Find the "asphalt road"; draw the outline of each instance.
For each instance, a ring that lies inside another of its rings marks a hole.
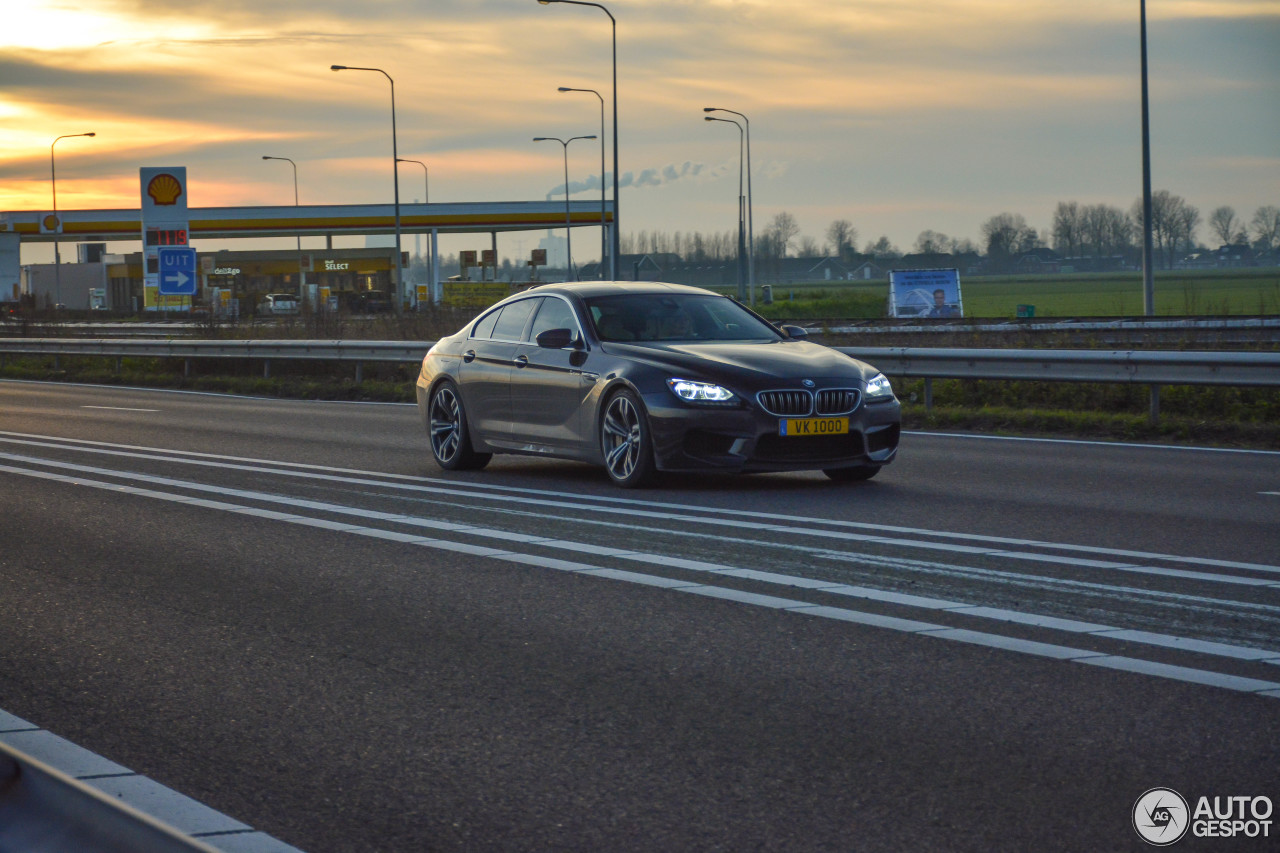
[[[1188,798],[1280,795],[1280,454],[906,434],[899,460],[868,484],[835,485],[820,474],[677,478],[643,492],[617,491],[597,469],[569,463],[499,457],[485,472],[449,475],[433,466],[413,407],[257,400],[0,381],[0,707],[308,851],[539,850],[1145,850],[1130,813],[1144,791],[1164,785]],[[1268,838],[1183,838],[1175,850],[1279,849],[1276,826]]]

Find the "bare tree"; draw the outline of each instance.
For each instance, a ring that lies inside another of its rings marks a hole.
[[[1058,203],[1054,216],[1052,227],[1053,248],[1065,257],[1077,257],[1081,255],[1084,242],[1085,222],[1085,213],[1076,201]]]
[[[866,253],[880,259],[891,259],[901,257],[901,252],[890,240],[887,236],[882,236],[876,241],[868,244],[866,248]]]
[[[1133,245],[1134,233],[1134,223],[1125,212],[1118,208],[1102,204],[1083,207],[1081,217],[1083,221],[1082,251],[1096,258],[1104,258],[1122,254]]]
[[[798,252],[798,257],[817,257],[823,254],[822,248],[813,237],[806,236],[800,237]]]
[[[1262,251],[1267,251],[1280,246],[1280,207],[1274,206],[1264,206],[1257,209],[1251,221],[1254,235],[1254,247]]]
[[[937,254],[946,253],[953,242],[945,234],[931,230],[925,230],[918,235],[913,246],[913,252],[920,254]]]
[[[834,220],[829,226],[826,233],[826,239],[833,255],[841,259],[847,254],[852,252],[858,238],[858,234],[856,230],[848,220]]]
[[[1180,251],[1184,248],[1194,248],[1194,233],[1200,219],[1198,209],[1188,205],[1184,199],[1164,189],[1152,193],[1152,216],[1151,229],[1157,253],[1165,269],[1171,269]],[[1143,227],[1143,199],[1137,199],[1130,213],[1140,231]]]
[[[1209,224],[1212,235],[1217,237],[1221,245],[1230,245],[1239,242],[1238,238],[1243,232],[1243,223],[1237,219],[1236,213],[1231,206],[1222,206],[1215,209],[1210,215]]]
[[[1018,256],[1040,244],[1039,237],[1035,229],[1029,226],[1021,214],[1003,213],[992,217],[983,224],[981,231],[986,244],[988,257],[997,268],[1010,269]]]
[[[772,247],[778,257],[786,257],[788,248],[793,240],[799,235],[800,229],[795,217],[788,212],[784,211],[775,215],[766,232],[772,237]]]

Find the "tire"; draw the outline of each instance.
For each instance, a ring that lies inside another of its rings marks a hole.
[[[428,433],[433,456],[440,467],[449,470],[477,470],[483,468],[492,459],[492,453],[475,453],[471,443],[465,411],[457,386],[447,381],[436,386],[431,395],[428,407]]]
[[[652,437],[646,413],[640,400],[632,391],[624,389],[610,397],[605,407],[600,426],[600,442],[606,470],[611,480],[621,488],[635,488],[651,484],[657,478],[653,454]]]
[[[868,480],[876,476],[882,466],[878,465],[866,465],[855,467],[832,469],[824,469],[823,473],[833,481],[842,482],[856,482]]]

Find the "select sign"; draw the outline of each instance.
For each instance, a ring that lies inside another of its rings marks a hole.
[[[157,250],[158,264],[158,291],[160,295],[195,295],[197,287],[196,264],[196,251],[189,247],[161,247]]]

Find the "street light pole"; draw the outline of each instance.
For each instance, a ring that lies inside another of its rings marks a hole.
[[[97,134],[93,132],[58,136],[51,144],[51,179],[54,228],[55,266],[55,295],[54,299],[55,311],[61,302],[60,293],[60,243],[58,235],[61,231],[61,225],[57,215],[56,178],[56,167],[54,153],[54,147],[60,139],[80,137],[93,137]]]
[[[749,118],[740,112],[721,108],[706,107],[703,112],[725,112],[741,117],[745,123],[746,147],[747,215],[748,269],[748,279],[750,294],[750,305],[754,307],[756,285],[755,266],[753,210],[750,129]]]
[[[611,272],[612,280],[619,281],[620,219],[618,137],[617,63],[616,20],[610,11],[602,4],[580,0],[538,0],[539,4],[564,3],[583,6],[592,6],[600,9],[610,18],[612,31],[612,70],[613,144],[613,187],[614,219],[611,234]]]
[[[740,131],[740,156],[738,210],[738,297],[740,301],[746,298],[744,268],[747,249],[744,230],[745,224],[745,208],[743,191],[744,149],[744,126],[735,120],[720,118],[708,115],[703,119],[709,122],[713,121],[734,124]]]
[[[307,303],[305,272],[299,232],[296,236],[299,261],[299,302]],[[295,162],[289,158],[263,155],[262,160],[276,160],[289,162],[293,170],[293,180],[295,199],[295,208],[299,207],[297,167]]]
[[[597,139],[595,135],[588,136],[576,136],[566,140],[554,137],[536,137],[532,141],[555,141],[562,144],[564,155],[565,205],[566,225],[567,275],[571,281],[576,279],[573,269],[571,246],[571,227],[567,151],[569,143],[578,139],[586,140]]]
[[[600,100],[601,120],[601,248],[600,279],[606,279],[605,266],[605,260],[607,256],[606,245],[607,230],[606,225],[605,170],[605,148],[604,99],[597,90],[566,87],[558,87],[559,92],[585,92],[593,94]]]
[[[1146,316],[1154,316],[1154,272],[1150,151],[1146,17],[1146,0],[1140,0],[1140,54],[1141,76],[1141,120],[1143,184],[1143,256],[1144,312]]]
[[[423,203],[429,203],[429,174],[427,165],[421,161],[402,158],[398,158],[398,162],[409,163],[415,163],[421,166],[424,170],[424,196]]]
[[[353,70],[362,70],[380,73],[388,79],[391,87],[391,105],[393,152],[394,209],[395,229],[395,245],[397,278],[396,287],[398,291],[394,304],[398,313],[408,293],[405,286],[401,244],[401,228],[398,177],[398,166],[399,162],[397,145],[396,130],[394,81],[388,73],[379,68],[332,65],[330,69],[334,71]]]
[[[424,193],[423,204],[429,204],[429,173],[427,165],[423,161],[399,158],[397,162],[415,163],[421,166],[424,170]],[[428,247],[428,281],[434,288],[434,257],[431,252],[430,247]],[[415,241],[415,256],[420,257],[418,253],[421,244]]]

